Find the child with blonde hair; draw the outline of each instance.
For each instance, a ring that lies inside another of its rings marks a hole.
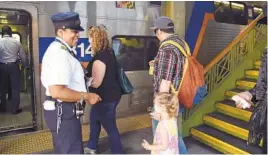
[[[154,137],[154,141],[152,145],[151,145],[145,140],[143,140],[142,146],[147,150],[151,150],[151,154],[179,154],[178,145],[178,131],[177,120],[179,105],[177,96],[172,94],[166,93],[160,93],[155,96],[154,102],[155,106],[155,110],[154,113],[156,113],[160,116],[160,120],[157,126],[156,131]]]

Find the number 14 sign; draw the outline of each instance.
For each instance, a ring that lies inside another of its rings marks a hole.
[[[93,53],[91,51],[90,45],[87,38],[80,38],[74,51],[74,53],[78,56],[76,57],[80,60],[78,61],[86,62],[90,61],[92,59],[93,55]]]

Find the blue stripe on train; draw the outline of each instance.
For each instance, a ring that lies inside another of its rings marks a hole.
[[[79,61],[87,62],[92,59],[91,55],[88,53],[88,49],[89,45],[88,38],[80,38],[77,45],[76,49],[77,53],[77,58],[78,56]],[[42,63],[42,59],[46,50],[48,47],[55,39],[54,37],[40,37],[39,40],[39,52],[40,50],[39,57],[39,62]]]

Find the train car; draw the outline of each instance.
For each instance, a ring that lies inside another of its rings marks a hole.
[[[185,38],[192,52],[197,58],[198,61],[204,66],[205,66],[239,34],[253,20],[262,12],[262,2],[258,2],[228,1],[198,1],[193,3],[191,17],[190,15]]]
[[[21,67],[21,101],[20,106],[24,112],[17,115],[13,115],[9,112],[5,113],[0,113],[0,133],[4,133],[8,131],[24,129],[41,130],[46,129],[46,124],[44,121],[42,104],[45,97],[45,92],[40,80],[41,67],[42,63],[42,58],[47,47],[54,39],[55,35],[54,28],[50,19],[51,15],[58,12],[63,12],[74,11],[79,13],[82,25],[86,29],[92,25],[104,24],[107,28],[109,36],[114,36],[120,34],[135,34],[141,39],[137,42],[135,36],[132,42],[127,38],[123,37],[119,40],[128,43],[126,53],[135,57],[131,63],[143,61],[140,58],[144,51],[141,51],[147,44],[148,40],[158,40],[154,37],[146,38],[154,33],[148,27],[153,22],[155,14],[159,14],[159,7],[150,8],[147,12],[148,2],[134,2],[135,6],[128,8],[121,8],[114,2],[88,2],[84,1],[68,2],[61,1],[59,2],[4,2],[2,1],[0,5],[0,31],[2,26],[7,25],[11,26],[13,32],[12,36],[21,42],[28,55],[30,63],[30,69]],[[124,95],[118,109],[118,117],[128,116],[140,112],[140,109],[146,109],[150,94],[151,87],[151,80],[147,73],[148,68],[146,61],[140,66],[132,66],[126,70],[127,74],[135,88],[134,92],[130,95]],[[76,48],[76,53],[79,59],[83,64],[87,64],[92,58],[86,31],[80,33],[80,38]],[[90,106],[86,106],[85,114],[82,119],[82,123],[88,123]],[[129,52],[129,44],[132,47],[134,52]],[[8,101],[8,111],[10,108],[10,101]],[[138,48],[140,52],[135,52]],[[146,75],[144,78],[142,74]]]
[[[54,40],[55,32],[50,17],[54,13],[61,12],[74,11],[79,13],[82,25],[86,29],[92,25],[104,24],[107,28],[118,62],[122,65],[134,87],[133,93],[123,96],[118,107],[118,117],[125,117],[145,112],[148,107],[152,105],[152,77],[148,75],[148,62],[155,57],[159,44],[160,43],[149,28],[152,24],[154,19],[161,15],[161,6],[157,3],[140,1],[133,3],[130,8],[123,8],[115,2],[90,2],[84,1],[36,2],[32,1],[24,2],[5,2],[1,1],[0,8],[0,30],[3,25],[7,25],[11,26],[14,33],[12,36],[21,42],[28,55],[30,63],[30,69],[21,68],[21,106],[23,113],[16,115],[12,115],[8,113],[0,113],[0,133],[15,130],[25,129],[40,130],[46,129],[46,124],[44,121],[42,104],[45,97],[45,92],[40,80],[42,58],[47,47]],[[251,8],[252,14],[244,11],[249,7],[243,3],[226,3],[202,2],[202,3],[208,10],[204,9],[206,13],[212,13],[223,10],[223,15],[226,16],[226,6],[234,10],[238,10],[234,19],[240,19],[241,13],[245,13],[245,18],[240,24],[228,19],[222,18],[221,14],[215,13],[215,22],[208,25],[213,28],[214,32],[218,30],[219,22],[224,22],[229,24],[225,29],[233,30],[233,25],[240,26],[247,23],[245,22],[250,15],[253,19],[261,12],[260,7],[254,6]],[[197,44],[198,36],[201,32],[201,28],[191,27],[197,21],[195,17],[199,17],[201,7],[193,7],[190,9],[181,11],[181,14],[175,16],[185,16],[185,14],[190,14],[187,30],[185,34],[185,38],[193,51]],[[80,38],[76,49],[76,53],[80,61],[85,65],[92,59],[87,36],[87,31],[80,33]],[[209,51],[205,44],[200,49],[198,58],[203,64],[207,63],[214,53],[208,57],[203,51]],[[85,114],[82,118],[82,123],[88,123],[90,106],[86,106]],[[175,2],[186,6],[189,2]],[[185,24],[185,21],[180,21],[181,24]],[[224,7],[218,10],[218,6]],[[219,47],[215,51],[220,52]],[[196,11],[199,15],[195,15]],[[235,32],[232,36],[236,36]]]

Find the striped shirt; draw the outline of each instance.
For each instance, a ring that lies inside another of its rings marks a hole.
[[[159,90],[160,84],[162,79],[169,81],[171,81],[177,91],[181,80],[181,79],[183,71],[183,67],[185,60],[185,58],[178,48],[173,45],[169,44],[166,44],[159,48],[157,55],[155,58],[154,69],[153,86],[154,84],[154,92],[158,92]],[[160,41],[160,45],[165,41],[170,40],[174,41],[178,43],[185,49],[185,46],[181,38],[177,35],[171,35],[166,39],[161,42]]]

